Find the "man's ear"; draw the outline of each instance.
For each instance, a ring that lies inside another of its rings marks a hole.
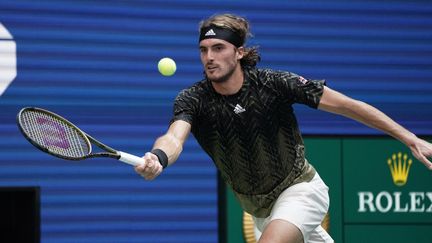
[[[242,59],[244,56],[245,52],[245,48],[243,46],[236,48],[237,50],[238,56],[238,60]]]

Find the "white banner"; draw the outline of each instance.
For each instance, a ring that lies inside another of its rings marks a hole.
[[[9,85],[15,78],[17,76],[16,48],[16,44],[12,36],[5,27],[0,22],[0,96],[2,95]]]

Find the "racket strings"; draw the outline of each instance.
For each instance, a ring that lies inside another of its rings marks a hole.
[[[58,118],[48,114],[36,111],[28,111],[21,114],[21,125],[27,135],[30,138],[40,146],[46,149],[51,153],[73,158],[78,158],[89,154],[91,149],[84,135],[72,126]]]

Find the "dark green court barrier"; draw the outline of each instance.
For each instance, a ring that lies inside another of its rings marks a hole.
[[[330,189],[331,204],[329,214],[330,223],[328,230],[336,242],[354,243],[375,242],[386,243],[431,242],[432,236],[432,172],[413,157],[409,149],[403,144],[389,137],[306,137],[305,141],[307,158],[316,168]],[[246,243],[243,232],[243,213],[230,189],[222,190],[225,204],[220,206],[224,214],[220,226],[226,235],[221,237],[221,240],[230,243]]]

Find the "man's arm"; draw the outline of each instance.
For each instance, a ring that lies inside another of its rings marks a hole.
[[[389,117],[374,107],[361,101],[355,100],[344,95],[327,87],[324,87],[324,91],[319,104],[318,109],[341,115],[353,119],[373,128],[377,129],[386,133],[400,141],[410,148],[414,156],[428,168],[432,170],[432,163],[428,159],[428,157],[432,157],[432,144],[424,140],[420,139],[415,135],[394,121]]]
[[[166,155],[168,160],[168,166],[174,163],[177,159],[182,151],[183,145],[187,138],[189,134],[191,129],[191,125],[183,120],[178,120],[173,123],[170,126],[167,133],[157,139],[154,144],[153,149],[159,149],[163,151]],[[162,172],[163,168],[157,156],[154,153],[148,152],[143,156],[144,162],[142,165],[135,167],[135,171],[146,179],[149,180],[153,180]]]

